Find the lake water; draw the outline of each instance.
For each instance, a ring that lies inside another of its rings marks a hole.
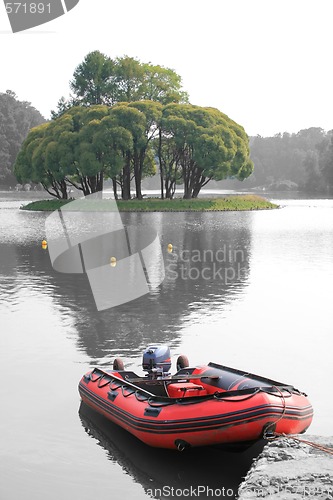
[[[80,377],[92,366],[108,367],[116,356],[122,356],[127,368],[141,373],[141,353],[150,342],[169,343],[174,361],[181,352],[189,357],[191,365],[212,361],[256,373],[291,384],[308,393],[315,410],[315,417],[309,433],[332,435],[333,403],[330,388],[332,374],[333,200],[280,199],[280,210],[254,212],[121,214],[125,225],[155,228],[161,239],[166,273],[165,281],[152,293],[117,307],[97,312],[86,275],[59,274],[51,268],[48,252],[40,247],[45,235],[46,214],[19,211],[23,196],[0,193],[0,317],[1,399],[0,500],[65,500],[75,498],[87,500],[93,497],[137,499],[170,497],[171,487],[181,489],[202,487],[200,498],[211,498],[210,487],[223,497],[232,498],[253,457],[260,451],[260,444],[244,454],[233,454],[214,449],[192,450],[186,454],[149,448],[80,404],[77,386]],[[169,242],[174,246],[171,254],[166,250]]]

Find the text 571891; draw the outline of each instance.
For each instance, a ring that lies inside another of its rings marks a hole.
[[[41,2],[35,3],[25,2],[27,3],[14,2],[10,2],[5,4],[6,10],[8,14],[16,14],[20,13],[31,14],[42,14],[46,13],[51,14],[51,3],[45,3]]]

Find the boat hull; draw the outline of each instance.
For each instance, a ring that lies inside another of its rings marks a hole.
[[[203,382],[201,386],[206,395],[175,398],[162,397],[151,395],[140,387],[136,388],[133,383],[129,383],[121,372],[112,372],[101,375],[93,371],[83,376],[79,384],[79,390],[82,400],[89,406],[129,432],[148,445],[155,447],[178,449],[191,447],[239,443],[260,440],[267,430],[287,434],[298,434],[304,432],[311,423],[313,414],[312,406],[306,396],[298,391],[294,392],[281,386],[274,391],[267,386],[267,390],[237,389],[232,392],[213,387]],[[197,372],[193,371],[194,378],[205,372],[202,367]],[[197,383],[197,377],[192,381]]]

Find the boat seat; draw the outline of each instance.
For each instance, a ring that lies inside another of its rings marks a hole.
[[[163,380],[156,380],[152,381],[148,380],[142,380],[144,381],[135,382],[135,385],[139,388],[141,388],[157,396],[168,397],[164,382]]]
[[[169,397],[174,398],[180,398],[196,396],[202,396],[208,393],[206,389],[201,385],[190,382],[185,382],[179,381],[181,382],[170,383],[172,384],[167,385],[167,389]]]

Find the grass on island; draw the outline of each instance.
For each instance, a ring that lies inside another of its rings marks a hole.
[[[194,211],[240,211],[270,209],[278,208],[278,205],[272,203],[261,196],[250,194],[244,195],[235,195],[209,199],[204,198],[188,199],[177,198],[172,200],[163,200],[156,198],[145,198],[142,200],[134,199],[126,201],[120,200],[116,203],[120,212],[160,212],[165,211],[169,212]],[[51,200],[42,200],[33,202],[21,207],[22,210],[41,211],[55,211],[74,200],[63,200],[53,199]],[[81,207],[76,206],[81,210],[108,211],[109,200],[105,199],[101,200],[85,200]],[[109,209],[114,210],[114,205],[112,202]]]
[[[150,199],[144,200],[140,200],[134,199],[129,202],[125,201],[119,201],[118,206],[120,211],[223,211],[267,209],[278,207],[262,197],[255,195],[234,195],[224,197],[208,199],[204,198],[188,199],[179,198],[171,200]]]

